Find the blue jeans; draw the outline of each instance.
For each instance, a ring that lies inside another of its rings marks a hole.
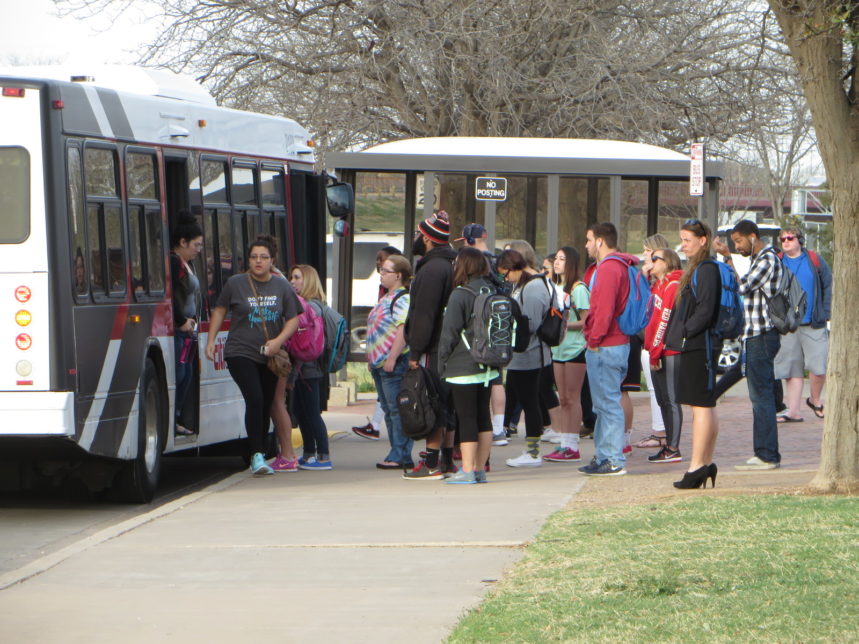
[[[588,349],[586,353],[587,371],[593,405],[593,410],[597,417],[594,432],[595,453],[597,464],[609,459],[613,466],[624,467],[626,460],[623,450],[625,439],[625,423],[623,410],[621,406],[621,385],[628,369],[629,344],[601,347],[596,351]]]
[[[384,412],[389,441],[391,448],[385,460],[399,463],[404,465],[413,463],[412,454],[413,440],[409,438],[403,433],[397,402],[397,397],[399,393],[403,377],[408,367],[408,356],[400,356],[397,361],[394,370],[390,373],[385,372],[383,368],[372,368],[371,373],[375,383],[379,401]]]
[[[176,387],[174,408],[175,412],[175,422],[179,422],[182,415],[182,410],[193,380],[194,362],[197,358],[197,340],[192,336],[180,331],[176,331],[174,337],[175,363],[175,383]]]
[[[774,393],[774,359],[780,348],[780,335],[776,330],[772,329],[762,334],[748,338],[745,342],[745,362],[747,383],[753,411],[753,445],[755,455],[763,461],[775,463],[780,462]]]
[[[321,460],[329,460],[329,447],[327,429],[321,415],[320,390],[322,382],[322,377],[314,378],[305,378],[300,376],[296,379],[292,393],[293,409],[298,422],[303,444],[303,457],[308,458],[315,455]]]

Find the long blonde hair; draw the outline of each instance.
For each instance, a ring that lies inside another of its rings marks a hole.
[[[713,240],[712,232],[707,224],[697,219],[689,219],[681,226],[681,230],[687,231],[699,238],[706,237],[707,241],[698,251],[693,257],[687,257],[687,263],[677,291],[677,300],[679,301],[680,296],[685,287],[690,284],[693,274],[700,264],[711,257],[712,238]]]
[[[314,267],[304,264],[297,264],[292,266],[289,270],[288,276],[291,277],[294,271],[298,270],[302,273],[303,281],[302,289],[299,295],[306,300],[318,300],[322,302],[326,302],[326,296],[319,277],[318,273]]]

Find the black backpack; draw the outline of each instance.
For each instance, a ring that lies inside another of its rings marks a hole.
[[[403,377],[399,393],[396,400],[399,411],[402,429],[405,435],[414,440],[420,440],[425,438],[437,428],[445,425],[446,414],[443,408],[440,393],[440,383],[436,375],[424,367],[418,365],[418,369],[408,369]]]

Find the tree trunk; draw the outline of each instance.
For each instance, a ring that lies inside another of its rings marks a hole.
[[[770,4],[781,26],[792,55],[797,65],[818,138],[819,147],[834,198],[834,231],[833,303],[826,391],[826,406],[820,468],[810,486],[821,491],[852,492],[859,490],[859,316],[855,313],[859,295],[859,185],[859,112],[844,90],[842,60],[845,43],[840,30],[832,26],[840,2],[811,0],[805,2],[770,0]]]

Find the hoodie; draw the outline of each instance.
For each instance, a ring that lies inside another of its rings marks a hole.
[[[405,327],[405,337],[410,350],[410,359],[416,360],[424,354],[430,354],[437,350],[442,324],[442,316],[453,286],[453,263],[458,255],[449,245],[433,247],[416,265],[414,278],[410,288],[410,305]]]
[[[653,311],[649,322],[645,330],[644,348],[649,352],[650,365],[656,366],[663,355],[675,355],[679,352],[665,349],[665,337],[676,298],[676,294],[683,271],[678,269],[671,272],[652,286],[652,293]]]
[[[617,251],[610,254],[597,264],[590,281],[591,298],[589,313],[585,321],[584,332],[588,348],[593,349],[604,346],[617,346],[629,343],[628,337],[621,332],[616,318],[622,313],[630,294],[630,287],[627,275],[627,266],[636,266],[640,261],[634,256]]]

